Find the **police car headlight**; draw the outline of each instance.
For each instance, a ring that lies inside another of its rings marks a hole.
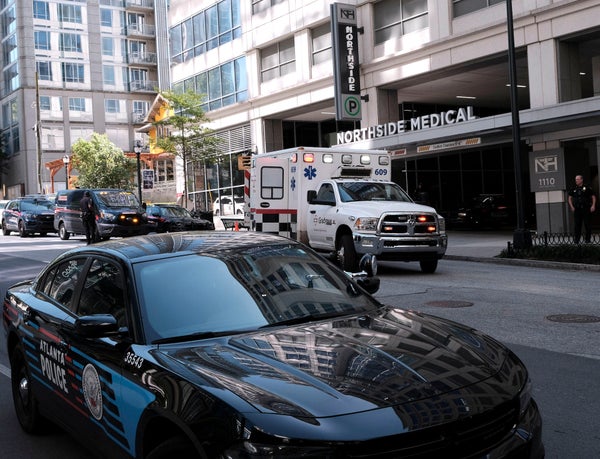
[[[356,219],[355,224],[355,229],[359,231],[369,231],[376,232],[379,219],[375,217],[361,217]]]
[[[117,216],[116,215],[109,212],[102,211],[100,214],[101,218],[102,218],[108,221],[112,221],[116,220]]]

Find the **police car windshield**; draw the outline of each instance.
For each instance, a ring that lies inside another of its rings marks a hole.
[[[139,207],[139,201],[133,193],[125,191],[99,191],[101,192],[96,192],[96,196],[108,207],[122,207],[135,208]]]
[[[355,182],[344,182],[338,184],[338,189],[342,202],[365,201],[389,201],[412,202],[411,198],[397,185],[393,183],[370,182],[360,181]]]

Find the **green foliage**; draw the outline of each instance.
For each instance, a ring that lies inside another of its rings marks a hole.
[[[161,93],[171,115],[162,120],[156,121],[152,124],[157,128],[157,135],[154,146],[180,157],[185,161],[212,161],[219,155],[219,139],[212,135],[213,131],[206,126],[209,120],[202,108],[204,96],[191,91],[181,93],[166,91]]]
[[[77,186],[81,188],[118,188],[130,190],[134,187],[133,177],[137,166],[136,161],[125,156],[122,150],[113,144],[106,135],[94,133],[89,141],[79,139],[72,147],[71,163],[73,168],[78,170]]]
[[[499,256],[502,258],[514,258],[540,260],[575,263],[590,264],[600,264],[600,246],[592,244],[561,244],[559,245],[535,246],[525,250],[503,250]]]

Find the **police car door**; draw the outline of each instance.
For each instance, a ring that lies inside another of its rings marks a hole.
[[[336,216],[337,210],[335,193],[333,183],[325,182],[320,185],[315,198],[308,205],[308,215],[307,228],[309,241],[309,245],[316,249],[334,250],[335,246]]]

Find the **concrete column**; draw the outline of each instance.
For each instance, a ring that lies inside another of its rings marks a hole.
[[[570,231],[568,208],[566,197],[567,195],[565,190],[554,190],[552,191],[535,192],[536,214],[536,229],[539,234],[544,232],[555,233],[565,233]],[[542,151],[552,149],[560,148],[560,141],[550,141],[537,143],[532,145],[532,151]],[[567,177],[567,184],[569,182]]]

